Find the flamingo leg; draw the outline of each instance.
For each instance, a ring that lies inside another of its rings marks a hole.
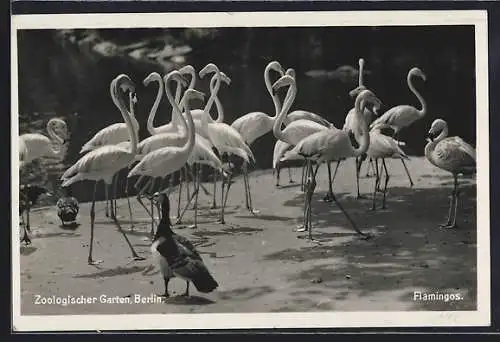
[[[134,226],[132,210],[130,200],[128,191],[129,185],[129,179],[130,178],[126,177],[125,188],[125,195],[127,199],[129,211],[130,221],[131,226],[130,227],[131,230],[134,230]],[[132,165],[129,165],[127,174],[131,169]]]
[[[360,194],[360,188],[359,183],[360,175],[360,171],[363,160],[360,159],[362,158],[357,157],[355,158],[356,166],[356,177],[357,195],[357,199],[359,199],[366,198]]]
[[[383,200],[382,209],[386,209],[386,199],[387,187],[389,182],[390,176],[388,173],[387,167],[386,165],[385,158],[382,158],[382,162],[385,174],[385,181],[383,193]]]
[[[224,213],[224,212],[227,202],[229,190],[231,186],[232,183],[231,174],[230,174],[227,180],[224,180],[222,181],[228,184],[227,185],[227,186],[225,194],[224,193],[224,183],[223,183],[222,200],[222,206],[221,211],[220,218],[218,221],[218,223],[225,224]]]
[[[213,186],[214,190],[213,191],[213,199],[212,204],[210,208],[212,209],[216,209],[217,208],[216,203],[216,194],[218,170],[214,170],[213,175]]]
[[[295,183],[294,182],[292,178],[291,169],[288,165],[287,170],[288,168],[289,182],[291,184]]]
[[[112,184],[111,203],[111,209],[112,207],[111,213],[111,218],[114,219],[116,218],[117,212],[117,206],[116,202],[117,192],[117,186],[118,176],[116,173],[113,177]]]
[[[104,185],[105,195],[105,203],[106,201],[105,208],[105,215],[106,217],[110,217],[109,208],[109,191],[108,186],[103,180]]]
[[[145,260],[145,258],[138,255],[134,249],[131,243],[126,234],[123,230],[118,219],[117,219],[115,215],[114,220],[114,222],[120,232],[124,238],[132,253],[132,258],[137,261],[140,260]]]
[[[189,284],[190,286],[189,280],[186,280],[186,288],[185,292],[180,296],[186,297],[189,297]]]
[[[370,171],[373,171],[373,175],[375,175],[375,172],[373,158],[370,157],[369,159],[369,163],[368,163],[365,177],[371,177],[372,175]],[[365,159],[364,157],[360,162],[360,169],[362,164]]]
[[[198,205],[198,201],[200,182],[201,173],[201,169],[200,165],[198,165],[194,167],[198,169],[197,172],[195,185],[194,202],[194,224],[189,227],[191,228],[197,228],[197,223]]]
[[[136,197],[137,200],[140,204],[143,207],[150,217],[153,217],[154,214],[151,212],[149,210],[145,205],[142,200],[143,196],[144,198],[144,193],[152,181],[152,179],[150,179],[143,187],[138,193]]]
[[[447,222],[445,224],[441,224],[440,227],[443,228],[456,228],[457,226],[456,221],[456,217],[458,202],[458,182],[457,175],[454,175],[454,188],[451,195],[450,204]],[[453,220],[453,224],[452,221],[452,212],[454,211]]]
[[[150,233],[152,240],[154,237],[154,207],[153,202],[154,201],[150,200],[150,207],[152,215],[151,223],[151,228]]]
[[[306,189],[304,187],[305,177],[306,169],[308,166],[307,161],[306,164],[303,166],[302,167],[301,184],[301,190],[302,192]]]
[[[297,227],[297,232],[303,232],[308,230],[308,203],[309,205],[308,200],[307,193],[304,199],[304,203],[303,220],[303,224],[298,226]],[[312,168],[312,163],[310,160],[306,160],[306,162],[305,166],[307,169]],[[309,179],[308,181],[307,180],[309,186]]]
[[[275,169],[276,173],[276,185],[274,186],[278,187],[281,185],[279,184],[280,178],[280,169],[279,162],[278,162]]]
[[[182,189],[184,181],[184,176],[182,168],[180,171],[179,169],[179,183],[178,196],[177,215],[178,221],[181,216],[180,213],[180,205],[182,193]]]
[[[414,185],[414,183],[412,179],[409,171],[405,162],[403,158],[401,158],[401,161],[405,169],[405,171],[407,175],[410,182],[410,187],[413,187]]]
[[[255,215],[255,214],[259,213],[259,210],[257,210],[253,207],[251,195],[250,184],[249,176],[248,171],[248,164],[245,162],[244,161],[243,167],[243,171],[244,177],[246,180],[246,187],[248,203],[247,204],[247,210],[248,208],[250,212]]]
[[[195,197],[195,194],[192,194],[194,195],[189,197],[187,202],[181,213],[179,215],[175,224],[180,224],[185,213],[191,203]],[[195,191],[196,193],[196,189],[195,187]]]
[[[377,189],[379,185],[380,180],[379,176],[378,163],[378,159],[375,158],[375,168],[376,174],[374,190],[373,195],[373,199],[372,206],[371,210],[376,210],[376,197]]]
[[[325,164],[327,165],[328,173],[328,185],[329,187],[327,195],[322,199],[326,202],[330,202],[332,201],[331,194],[333,193],[332,178],[331,168],[331,164],[332,163],[328,162]],[[338,164],[337,165],[338,167]]]
[[[96,265],[102,263],[102,260],[93,260],[92,255],[93,249],[94,233],[95,211],[95,202],[96,196],[97,182],[95,182],[93,191],[93,195],[92,202],[90,210],[91,228],[90,237],[89,247],[88,264],[91,265]],[[107,187],[108,185],[105,181],[105,186]]]
[[[318,163],[315,170],[311,170],[312,177],[311,178],[309,182],[309,185],[307,195],[308,207],[307,205],[308,210],[307,214],[308,226],[308,237],[311,242],[318,242],[313,239],[312,234],[312,198],[317,184],[316,181],[316,176],[319,169],[320,163]],[[333,190],[332,192],[332,197],[333,195]]]

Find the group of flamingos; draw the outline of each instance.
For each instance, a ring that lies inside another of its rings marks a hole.
[[[264,81],[275,107],[274,115],[258,112],[251,112],[240,117],[230,125],[224,123],[223,107],[217,95],[222,83],[229,85],[232,81],[211,62],[198,72],[200,78],[213,74],[210,83],[210,95],[204,109],[191,109],[190,100],[204,100],[206,95],[194,89],[197,77],[195,70],[191,65],[170,72],[163,77],[154,71],[143,82],[146,87],[152,82],[158,83],[158,92],[147,122],[147,128],[151,136],[139,142],[139,124],[135,117],[136,85],[126,74],[119,74],[110,84],[111,98],[123,116],[124,122],[111,125],[101,130],[81,148],[81,153],[86,153],[61,176],[63,188],[82,180],[95,180],[93,200],[90,209],[91,227],[88,262],[95,265],[102,261],[93,259],[92,252],[94,236],[95,194],[98,181],[104,181],[106,192],[106,215],[108,215],[108,198],[110,198],[110,215],[126,241],[135,260],[143,259],[135,251],[117,219],[115,198],[117,173],[123,169],[128,168],[126,192],[129,178],[140,176],[134,186],[138,191],[137,199],[154,220],[153,200],[149,210],[140,199],[147,193],[153,198],[151,193],[156,181],[179,172],[187,180],[190,173],[194,186],[193,194],[188,190],[188,204],[180,213],[181,181],[179,188],[178,221],[194,198],[194,227],[196,227],[198,193],[201,186],[200,169],[203,164],[214,169],[214,187],[212,208],[216,206],[215,197],[217,174],[222,177],[221,208],[219,222],[224,223],[224,212],[231,183],[232,169],[220,160],[223,155],[243,158],[242,169],[246,195],[246,207],[253,213],[257,213],[252,204],[247,165],[256,161],[250,147],[255,140],[271,131],[277,139],[273,157],[273,168],[277,169],[276,178],[279,183],[279,164],[284,161],[298,159],[306,160],[303,172],[303,189],[305,193],[304,222],[296,231],[308,231],[308,237],[312,242],[311,201],[315,191],[318,169],[323,162],[327,165],[329,186],[325,201],[334,202],[341,210],[354,230],[364,239],[370,236],[359,229],[334,195],[332,184],[341,161],[354,156],[356,163],[357,195],[359,199],[359,172],[362,161],[369,158],[376,174],[372,208],[375,209],[375,194],[382,191],[384,208],[389,175],[385,158],[401,159],[412,185],[412,181],[404,160],[408,158],[401,148],[405,144],[395,139],[400,130],[425,116],[427,111],[426,102],[412,84],[414,76],[426,80],[425,74],[416,66],[407,73],[407,85],[420,102],[421,110],[406,104],[393,107],[373,121],[382,104],[375,94],[363,84],[364,59],[359,59],[359,85],[348,94],[355,98],[354,106],[347,114],[344,127],[340,130],[319,115],[303,110],[289,111],[298,92],[294,69],[285,70],[277,61],[270,62],[264,70]],[[475,171],[475,149],[458,137],[447,137],[448,129],[445,121],[436,118],[429,131],[425,151],[426,158],[434,165],[453,174],[454,184],[447,222],[442,227],[455,228],[458,197],[458,175]],[[59,150],[51,148],[53,139],[59,145],[64,143],[65,122],[59,119],[52,119],[46,127],[52,140],[40,134],[34,139],[35,134],[20,136],[20,159],[22,164],[48,153],[57,154]],[[164,93],[172,107],[172,120],[159,128],[152,124]],[[210,112],[215,103],[218,114],[217,119],[213,119]],[[284,100],[279,100],[279,90],[285,88],[286,92]],[[383,135],[382,130],[388,128],[394,132],[393,136]],[[332,178],[330,162],[338,163]],[[159,193],[169,193],[172,182]],[[272,84],[271,72],[280,77]],[[176,82],[176,93],[172,94],[171,83]],[[133,222],[130,201],[127,195],[131,222]],[[381,178],[385,174],[384,188],[380,188]],[[113,193],[109,196],[108,187],[113,185]],[[46,145],[45,151],[33,151]],[[144,176],[148,182],[141,186]]]

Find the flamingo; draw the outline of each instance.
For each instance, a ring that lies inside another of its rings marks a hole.
[[[472,174],[476,172],[476,151],[473,147],[458,136],[448,137],[448,125],[443,119],[435,119],[428,133],[427,143],[425,147],[425,155],[429,162],[433,165],[452,174],[454,179],[454,187],[451,195],[449,212],[447,222],[439,226],[442,228],[457,228],[456,219],[459,193],[458,184],[458,174]],[[454,211],[452,220],[452,209],[454,205]]]
[[[362,138],[358,147],[356,149],[352,144],[348,132],[335,128],[319,131],[306,137],[296,144],[292,152],[301,155],[307,160],[308,168],[310,169],[306,195],[306,203],[304,213],[304,226],[297,231],[309,231],[309,239],[313,241],[312,237],[311,214],[311,201],[316,185],[316,178],[317,172],[321,163],[344,158],[360,156],[368,150],[370,143],[370,136],[368,133],[368,125],[363,119],[364,111],[364,107],[368,102],[374,105],[380,105],[380,101],[370,90],[363,90],[357,97],[355,103],[356,115],[359,117],[357,121],[361,126]],[[360,231],[336,198],[332,193],[333,200],[346,217],[355,231],[362,236],[368,238],[369,236]],[[288,84],[293,84],[291,79],[286,79],[285,76],[273,84],[273,89],[282,87]],[[312,160],[317,163],[316,168],[312,171]]]
[[[129,135],[127,125],[124,123],[115,123],[104,128],[99,131],[89,140],[83,145],[79,154],[83,154],[106,145],[116,145],[129,139]],[[105,186],[106,207],[105,212],[106,217],[109,217],[108,204],[110,202],[108,190],[108,186]],[[135,117],[134,113],[132,116],[132,122],[135,134],[138,136],[139,128],[139,124]],[[112,216],[116,214],[113,207],[113,203],[110,203]],[[132,100],[135,105],[137,99],[134,97]],[[116,179],[112,182],[112,183],[116,183]]]
[[[65,152],[63,146],[66,142],[68,132],[66,122],[58,118],[53,118],[48,121],[46,128],[49,137],[39,133],[26,133],[19,136],[19,158],[20,168],[22,168],[32,161],[44,157],[51,157],[62,158]]]
[[[252,145],[254,141],[271,131],[272,129],[277,115],[280,110],[280,104],[276,94],[272,93],[270,76],[270,72],[274,71],[283,77],[284,72],[282,67],[278,61],[271,61],[266,67],[264,71],[264,81],[267,90],[271,96],[275,109],[275,114],[271,116],[263,112],[251,112],[244,115],[235,120],[231,125],[235,130],[239,132],[248,146]],[[248,177],[247,163],[244,163],[243,168],[243,173],[245,185],[246,197],[246,206],[250,211],[257,212],[259,211],[252,208],[250,188]]]
[[[333,125],[329,128],[314,121],[306,119],[299,119],[291,122],[283,129],[281,128],[283,121],[295,98],[297,90],[295,79],[290,75],[285,75],[279,80],[283,79],[281,87],[285,86],[289,86],[286,97],[283,103],[283,106],[274,124],[273,129],[274,136],[279,140],[283,141],[288,144],[294,146],[304,138],[314,133],[331,129],[336,129]],[[330,163],[327,163],[328,170],[329,188],[327,196],[325,196],[324,200],[330,202],[333,192],[331,181],[331,170]],[[287,152],[287,156],[279,160],[283,161],[302,157],[293,152],[292,154],[293,148],[292,151]],[[273,87],[273,91],[277,91],[278,88]],[[306,174],[310,168],[306,166]]]
[[[95,207],[95,195],[98,181],[103,180],[106,186],[111,184],[114,175],[123,168],[128,167],[135,157],[137,149],[137,136],[133,121],[133,114],[129,112],[123,99],[120,95],[118,88],[135,94],[135,86],[132,80],[126,74],[120,74],[111,82],[110,87],[111,96],[115,105],[119,109],[128,128],[130,143],[130,148],[125,148],[114,145],[104,145],[89,152],[83,156],[72,166],[64,172],[61,178],[63,181],[62,186],[67,187],[76,182],[83,180],[91,180],[95,182],[94,187],[92,203],[90,211],[91,224],[91,228],[88,259],[88,264],[95,265],[101,263],[103,260],[93,260],[92,254],[94,235]],[[137,255],[126,234],[122,229],[118,219],[114,215],[113,220],[130,248],[134,260],[144,260],[144,258]]]
[[[231,79],[227,75],[222,72],[218,73],[215,73],[211,79],[209,89],[210,87],[210,97],[205,106],[204,109],[197,109],[193,110],[195,126],[197,134],[203,138],[205,145],[213,149],[214,147],[213,143],[210,140],[208,134],[202,127],[202,120],[205,110],[209,113],[210,117],[209,118],[210,122],[216,122],[220,123],[223,122],[224,116],[223,108],[217,96],[218,91],[220,87],[220,82],[227,83],[225,84],[230,85]],[[216,209],[216,192],[217,172],[215,172],[213,176],[213,184],[214,188],[211,209]],[[211,117],[210,112],[214,102],[215,102],[218,113],[216,120]],[[219,82],[219,85],[216,83]]]
[[[210,116],[209,111],[205,111],[201,123],[201,130],[205,132],[210,140],[221,155],[225,153],[236,155],[243,159],[245,163],[255,162],[255,158],[251,150],[245,142],[242,136],[232,127],[222,122],[215,122]],[[201,79],[207,74],[215,72],[218,78],[220,78],[220,71],[216,65],[212,63],[208,63],[199,73]],[[230,179],[227,183],[226,195],[223,192],[222,197],[224,198],[219,221],[220,223],[224,224],[224,209],[231,183]],[[221,82],[217,82],[213,93],[208,101],[209,103],[208,108],[210,108],[214,100]],[[219,111],[219,115],[223,114]]]
[[[187,127],[186,131],[189,133],[187,142],[182,146],[167,146],[153,151],[145,155],[130,171],[128,175],[129,178],[135,175],[143,175],[155,178],[167,175],[177,171],[185,165],[195,145],[195,129],[193,119],[190,112],[188,101],[192,99],[198,99],[203,100],[204,94],[192,89],[187,89],[183,97],[184,105],[187,115]],[[170,103],[177,112],[181,112],[180,108],[166,86],[166,92],[167,98]],[[167,75],[164,78],[165,83],[168,84]]]
[[[188,135],[186,129],[183,125],[179,113],[173,109],[171,122],[157,128],[153,126],[154,119],[164,91],[168,91],[168,86],[171,80],[175,80],[177,83],[176,96],[175,101],[178,103],[182,86],[188,86],[180,71],[172,71],[166,75],[165,80],[166,84],[164,84],[164,80],[157,72],[153,72],[144,79],[143,84],[146,86],[155,81],[159,84],[158,91],[154,104],[151,109],[148,119],[148,130],[151,136],[141,141],[137,147],[137,154],[134,161],[139,161],[147,154],[160,148],[168,146],[182,146],[188,141]],[[155,183],[153,178],[137,193],[137,200],[150,215],[153,221],[152,215],[143,203],[141,198],[148,185],[152,191]],[[135,185],[136,189],[143,176],[140,176]],[[179,187],[179,193],[182,193],[182,181]],[[180,210],[180,203],[177,210]]]
[[[366,154],[371,159],[375,159],[375,165],[376,177],[373,198],[372,210],[375,210],[376,195],[382,175],[382,170],[379,176],[378,163],[378,158],[382,159],[383,170],[385,173],[385,182],[383,191],[383,198],[382,209],[386,209],[386,196],[387,188],[390,176],[389,176],[385,160],[387,158],[397,158],[403,161],[405,159],[409,159],[405,152],[399,147],[405,144],[381,133],[381,126],[377,126],[369,131],[370,139],[370,144]],[[358,135],[355,140],[361,141]],[[359,170],[360,165],[356,165],[356,169]],[[406,164],[404,164],[406,170]]]
[[[414,67],[407,73],[407,83],[409,88],[418,99],[422,107],[420,110],[410,105],[399,105],[391,108],[369,125],[370,129],[376,126],[383,124],[392,128],[394,131],[393,137],[395,138],[399,134],[400,130],[410,125],[417,120],[423,118],[427,111],[427,106],[425,100],[415,88],[412,82],[412,77],[417,76],[426,81],[426,76],[418,67]]]
[[[280,178],[280,172],[281,166],[280,168],[281,159],[285,153],[293,148],[293,146],[283,141],[279,140],[277,140],[274,147],[273,154],[272,167],[276,172],[276,187],[280,186],[279,182]],[[289,183],[293,183],[293,181],[291,177],[290,167],[288,167],[289,181]]]

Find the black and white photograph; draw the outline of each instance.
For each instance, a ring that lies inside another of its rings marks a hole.
[[[12,15],[11,57],[12,111],[11,143],[12,195],[13,325],[15,331],[98,330],[449,326],[487,326],[490,322],[488,77],[487,18],[485,11],[250,12]]]

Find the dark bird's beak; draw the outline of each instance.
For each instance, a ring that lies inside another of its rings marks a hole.
[[[434,134],[432,132],[428,132],[426,136],[426,141],[431,142],[432,142],[434,138]]]

